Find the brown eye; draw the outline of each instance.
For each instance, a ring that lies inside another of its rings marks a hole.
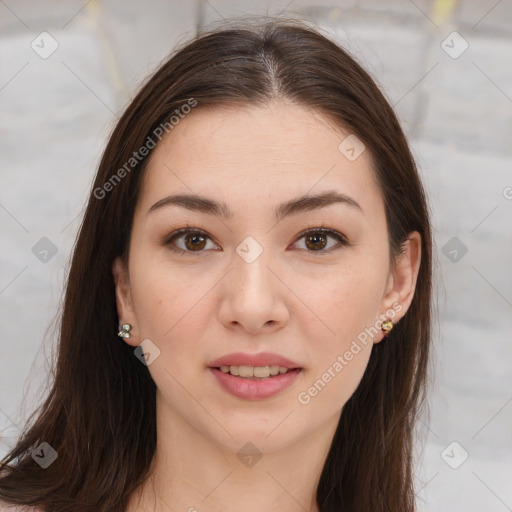
[[[309,234],[305,236],[306,245],[309,249],[316,250],[320,250],[324,249],[327,244],[327,237],[322,234]]]
[[[212,239],[205,233],[196,229],[190,229],[184,228],[173,233],[163,241],[163,245],[169,247],[170,250],[177,253],[188,255],[192,253],[206,253],[207,246],[208,241]]]
[[[185,246],[192,251],[204,249],[206,242],[206,237],[196,233],[192,233],[184,236]]]
[[[318,228],[314,229],[311,229],[299,235],[297,242],[302,239],[304,239],[307,252],[318,252],[319,254],[324,254],[336,246],[348,246],[349,243],[345,236],[334,230],[327,228]],[[337,241],[337,244],[333,244],[329,247],[327,247],[329,239],[333,239]]]
[[[202,254],[207,252],[207,245],[211,238],[205,232],[195,229],[184,228],[173,233],[163,241],[163,245],[168,247],[172,251],[180,254],[189,255],[193,253]],[[327,253],[329,250],[338,246],[346,246],[350,245],[346,237],[342,234],[334,230],[327,228],[316,228],[307,230],[299,235],[295,243],[302,239],[305,240],[306,251],[310,253],[317,253],[320,255]],[[329,239],[334,239],[338,243],[331,244],[328,248],[329,243]],[[220,249],[212,242],[214,251]],[[184,244],[179,246],[178,242]]]

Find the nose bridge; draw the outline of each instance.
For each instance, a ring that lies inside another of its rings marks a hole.
[[[244,296],[248,294],[262,295],[267,287],[272,286],[269,282],[269,276],[271,273],[267,267],[271,251],[252,236],[248,236],[240,243],[236,249],[237,257],[234,266],[235,274],[234,276],[237,281]]]
[[[280,281],[273,273],[279,274],[279,270],[273,259],[274,250],[266,246],[270,238],[263,235],[256,235],[258,239],[252,236],[248,236],[234,248],[237,253],[233,253],[231,269],[222,288],[219,318],[226,328],[232,328],[236,326],[254,334],[265,328],[268,334],[268,328],[281,329],[289,317],[288,307],[282,295],[283,289]]]

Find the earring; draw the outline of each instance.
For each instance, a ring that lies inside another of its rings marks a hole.
[[[381,328],[383,332],[384,330],[384,337],[387,337],[392,329],[393,329],[394,325],[392,321],[388,319],[389,320],[387,320],[383,322]]]
[[[122,338],[130,338],[131,336],[130,331],[132,327],[132,325],[128,323],[122,325],[119,332],[118,331],[118,336]]]

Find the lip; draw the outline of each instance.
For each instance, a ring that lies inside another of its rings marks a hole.
[[[303,373],[302,369],[297,368],[293,370],[289,370],[287,373],[267,378],[257,379],[259,378],[242,378],[226,373],[221,372],[218,368],[210,367],[208,369],[215,377],[223,389],[227,392],[236,397],[247,400],[259,400],[272,397],[293,384],[299,376]]]
[[[213,361],[207,365],[211,368],[219,368],[222,366],[238,366],[242,365],[251,366],[279,366],[291,369],[302,369],[301,365],[289,359],[274,353],[268,352],[263,352],[255,354],[237,352],[226,355]]]

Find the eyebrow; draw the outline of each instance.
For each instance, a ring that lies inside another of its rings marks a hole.
[[[334,191],[329,191],[315,195],[304,195],[294,199],[282,203],[276,207],[274,214],[276,222],[286,217],[313,210],[324,208],[333,204],[343,204],[363,212],[362,208],[354,199],[347,195]],[[192,211],[213,215],[227,220],[233,217],[233,213],[225,203],[216,201],[208,198],[190,194],[174,194],[166,197],[153,204],[147,213],[148,215],[153,212],[167,206],[179,206]]]

